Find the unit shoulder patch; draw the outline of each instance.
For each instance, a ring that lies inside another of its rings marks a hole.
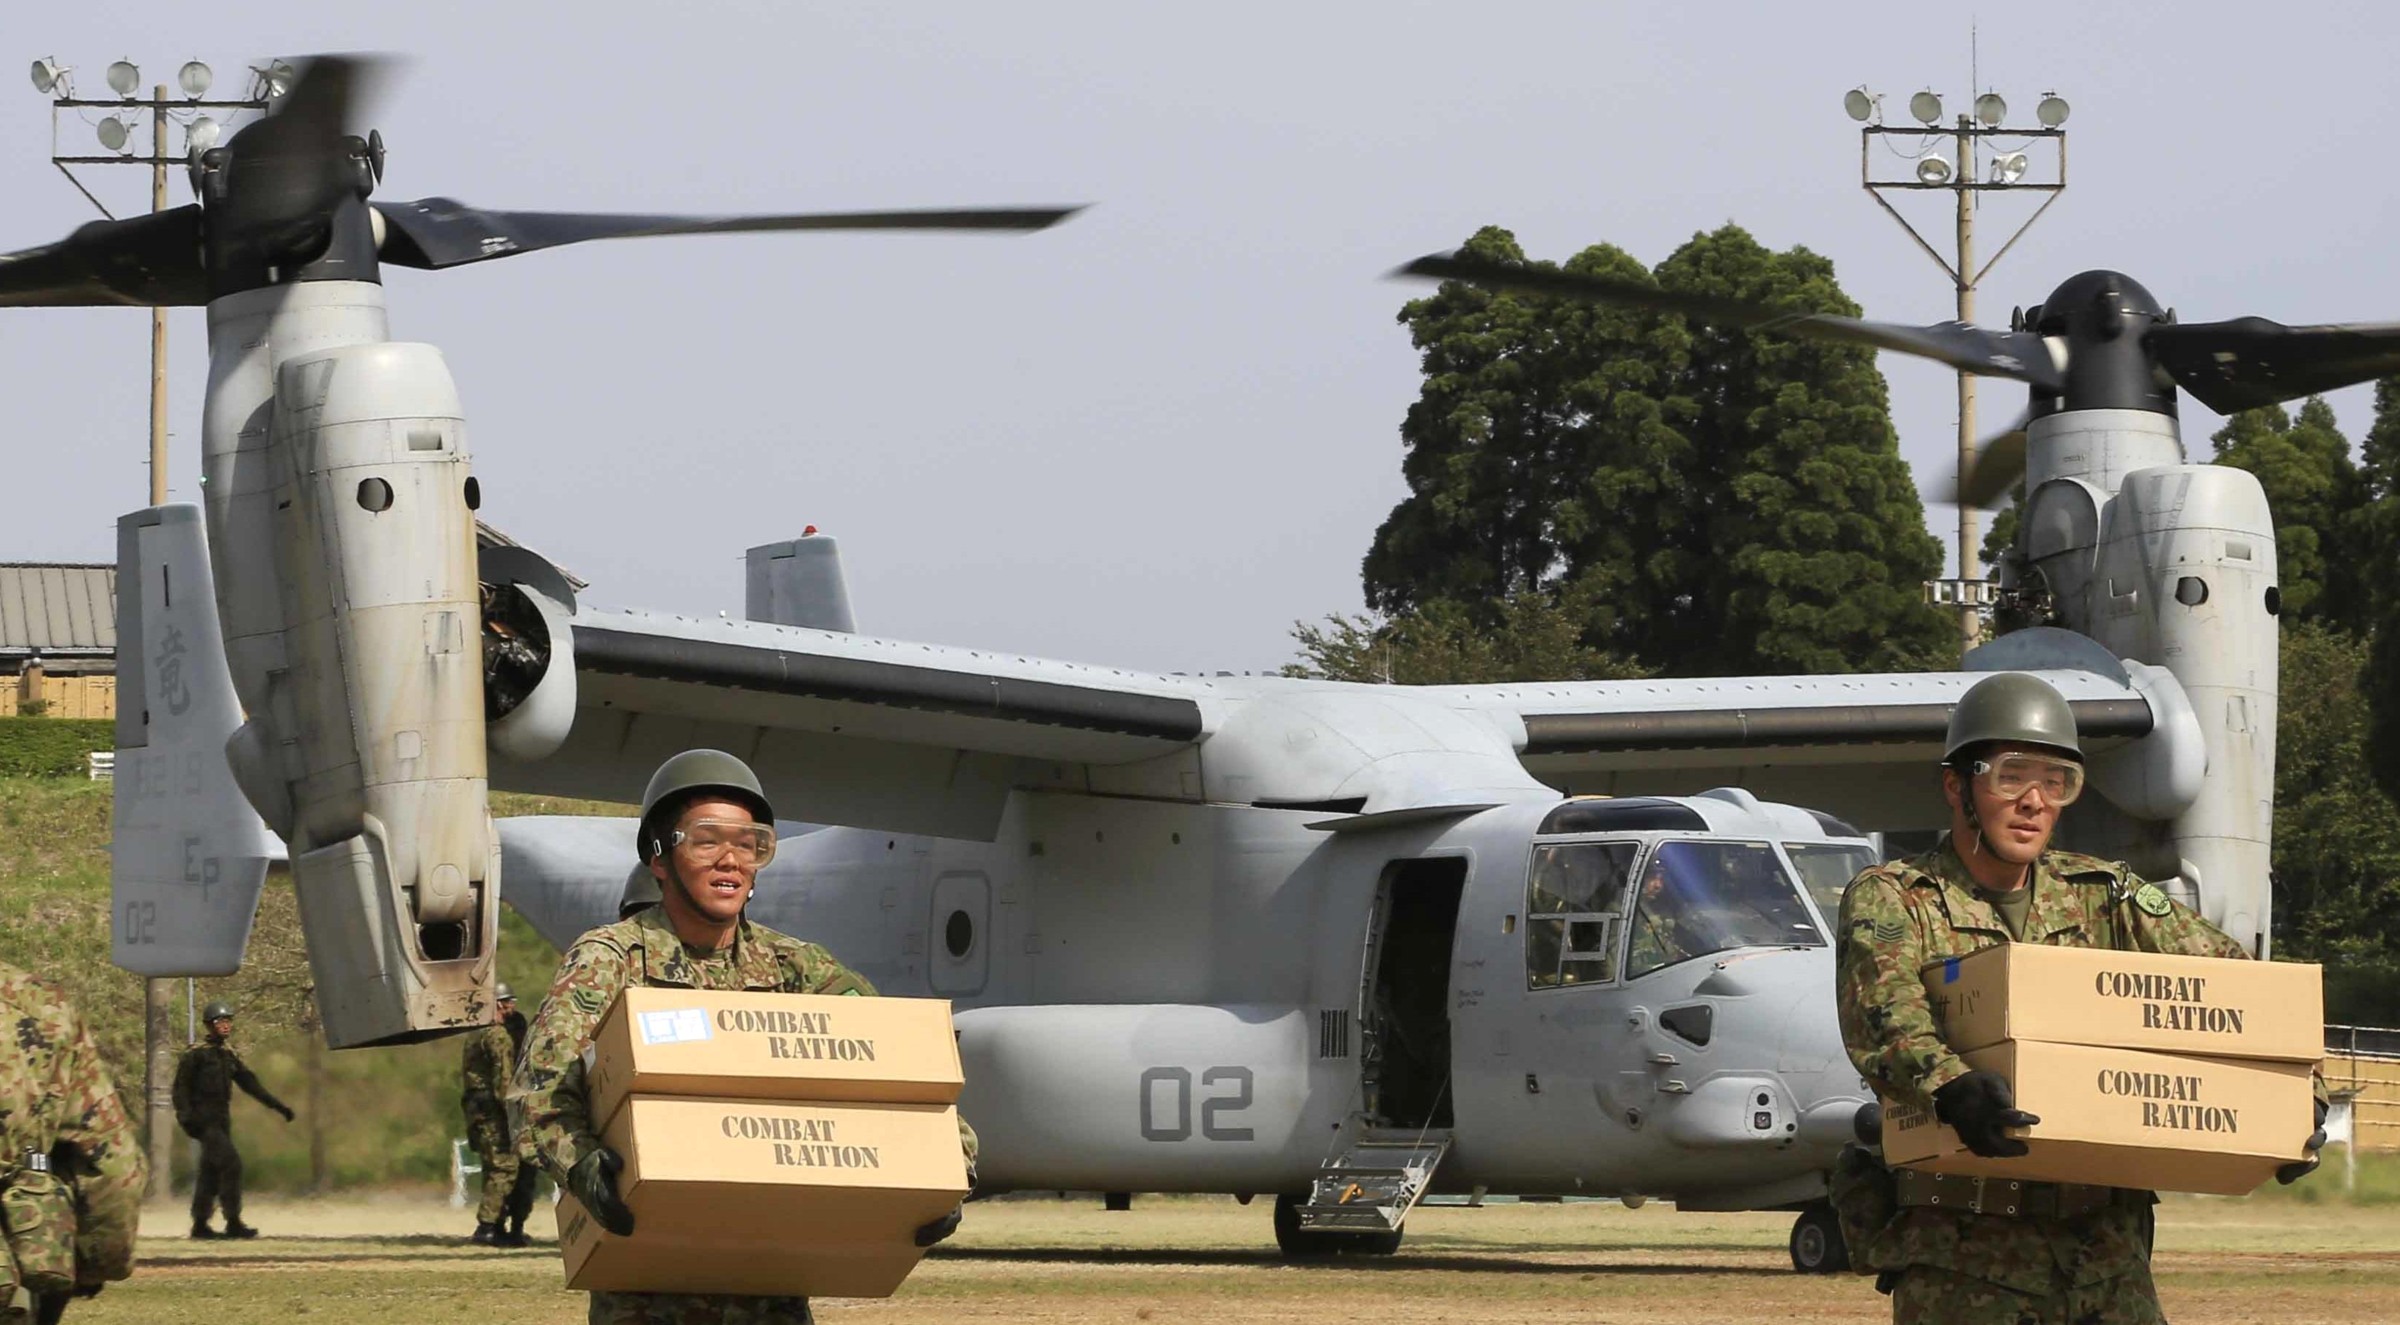
[[[2145,882],[2132,893],[2132,901],[2140,910],[2154,917],[2164,917],[2170,914],[2173,908],[2171,901],[2157,885]]]

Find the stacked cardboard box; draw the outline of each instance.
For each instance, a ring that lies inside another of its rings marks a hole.
[[[2278,1166],[2300,1158],[2311,1115],[2311,1072],[2322,1056],[2322,976],[2318,966],[2008,943],[1928,967],[1922,975],[1947,1042],[1973,1068],[1995,1071],[2010,1079],[2020,1107],[2043,1120],[2024,1134],[2031,1153],[2015,1159],[1978,1158],[1926,1110],[1885,1100],[1883,1145],[1887,1163],[1936,1173],[2220,1194],[2244,1194],[2267,1180]]]
[[[630,988],[605,1015],[585,1060],[589,1098],[604,1141],[626,1161],[618,1191],[637,1218],[632,1237],[608,1235],[569,1195],[560,1199],[560,1235],[568,1288],[592,1290],[870,1297],[893,1293],[923,1254],[911,1241],[913,1230],[949,1211],[968,1190],[954,1104],[963,1080],[947,1001]]]

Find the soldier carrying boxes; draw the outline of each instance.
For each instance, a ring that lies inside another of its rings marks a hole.
[[[1847,889],[1837,930],[1837,999],[1849,1056],[1884,1101],[1884,1160],[1912,1165],[1894,1173],[1862,1149],[1845,1153],[1832,1187],[1853,1262],[1892,1294],[1895,1322],[2070,1320],[2098,1325],[2162,1319],[2148,1265],[2155,1186],[2184,1186],[2162,1171],[2245,1192],[2269,1173],[2289,1183],[2315,1167],[2326,1100],[2306,1065],[2318,1056],[2320,994],[2287,1009],[2280,1030],[2268,1023],[2273,997],[2211,1003],[2207,988],[2261,990],[2270,976],[2318,989],[2315,968],[2234,967],[2211,959],[2247,959],[2241,946],[2119,863],[2047,849],[2061,810],[2081,794],[2085,770],[2071,709],[2056,691],[2034,676],[2004,672],[1976,683],[1953,710],[1941,768],[1952,830],[1931,853],[1863,871]],[[2132,1037],[2053,1044],[2117,1024],[2130,1011]],[[2092,968],[2060,981],[2058,965],[2077,960]],[[2027,945],[2108,952],[2034,953]]]
[[[729,753],[695,749],[665,761],[645,792],[637,848],[654,888],[627,896],[620,921],[585,934],[570,948],[533,1022],[511,1091],[538,1152],[562,1190],[561,1241],[571,1286],[591,1290],[594,1323],[809,1322],[807,1295],[888,1295],[926,1248],[956,1230],[959,1201],[973,1184],[974,1135],[952,1108],[961,1080],[945,1002],[898,999],[871,1011],[852,997],[876,991],[822,948],[750,923],[742,912],[774,845],[773,812],[753,771]],[[814,1237],[794,1219],[808,1219],[833,1236]]]

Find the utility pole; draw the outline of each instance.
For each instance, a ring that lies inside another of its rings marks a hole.
[[[150,102],[151,154],[146,158],[130,155],[129,121],[145,106],[134,94],[141,80],[137,66],[121,60],[108,67],[107,80],[117,100],[80,99],[74,96],[69,70],[46,58],[31,66],[35,90],[51,98],[53,114],[52,162],[105,217],[116,218],[68,167],[75,165],[147,164],[151,171],[151,213],[168,211],[168,167],[213,146],[222,129],[204,110],[264,112],[275,69],[257,70],[251,97],[237,101],[202,101],[214,78],[207,65],[191,60],[178,73],[184,97],[171,100],[166,84],[154,85]],[[170,977],[145,979],[145,1091],[147,1122],[148,1196],[162,1200],[172,1194],[172,1141],[177,1131],[172,1109],[171,1084],[177,1056],[172,1014],[174,982]],[[163,505],[167,499],[167,308],[150,308],[151,349],[148,505]],[[112,156],[62,154],[57,141],[61,110],[82,114],[93,109],[110,112],[93,122],[100,143]],[[183,112],[186,152],[182,158],[168,155],[170,110]]]
[[[1976,292],[1981,280],[2066,189],[2065,123],[2070,108],[2057,94],[2046,92],[2035,113],[2041,127],[2005,127],[2006,102],[1988,90],[1975,98],[1973,115],[1957,115],[1954,129],[1941,129],[1942,99],[1928,88],[1909,99],[1918,126],[1884,125],[1880,97],[1862,87],[1845,95],[1845,109],[1862,124],[1861,177],[1863,187],[1953,282],[1958,321],[1974,322]],[[1983,613],[1993,599],[1980,565],[1978,511],[1959,501],[1957,578],[1927,582],[1928,601],[1959,610],[1961,649],[1972,649],[1980,640]],[[1983,192],[2044,192],[2044,200],[1981,267],[1976,266],[1974,215]],[[1953,193],[1956,206],[1955,261],[1942,255],[1884,195],[1891,190],[1946,190]],[[1978,456],[1975,376],[1962,369],[1958,374],[1957,482],[1964,483]],[[2044,140],[2055,145],[2055,178],[2047,182],[2026,179],[2031,164],[2026,149]],[[1880,137],[1900,161],[1914,164],[1907,177],[1879,177],[1872,147]],[[2022,139],[1983,159],[1982,150],[1990,139]],[[1951,138],[1956,164],[1940,155],[1941,139]]]

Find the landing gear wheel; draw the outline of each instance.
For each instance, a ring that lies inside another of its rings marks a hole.
[[[1850,1266],[1849,1254],[1836,1216],[1828,1203],[1820,1202],[1804,1207],[1796,1220],[1790,1236],[1789,1249],[1794,1269],[1803,1274],[1833,1274],[1848,1270]]]
[[[1323,1260],[1342,1255],[1389,1256],[1397,1253],[1403,1242],[1403,1230],[1372,1232],[1343,1231],[1339,1232],[1310,1231],[1301,1227],[1298,1210],[1304,1198],[1281,1194],[1276,1201],[1273,1223],[1278,1247],[1284,1257],[1293,1260]]]
[[[1273,1215],[1273,1227],[1278,1249],[1285,1258],[1293,1260],[1322,1259],[1335,1253],[1329,1239],[1303,1231],[1297,1212],[1302,1198],[1289,1194],[1277,1195]]]
[[[1104,1209],[1109,1212],[1125,1212],[1131,1210],[1133,1198],[1131,1192],[1106,1192],[1104,1196]]]

